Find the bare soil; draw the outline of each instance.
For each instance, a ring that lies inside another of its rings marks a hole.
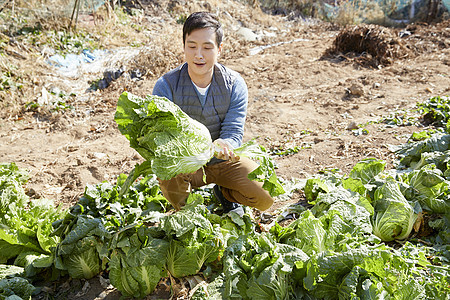
[[[360,159],[373,157],[385,160],[388,167],[394,166],[395,158],[387,146],[405,143],[411,133],[425,129],[418,125],[389,126],[379,121],[384,117],[413,108],[416,104],[434,96],[448,95],[450,90],[450,23],[408,25],[409,34],[401,39],[399,33],[406,28],[371,27],[371,42],[381,45],[396,45],[399,56],[391,52],[381,53],[386,60],[354,47],[356,53],[339,51],[335,44],[336,37],[345,30],[356,30],[352,27],[345,28],[315,20],[270,15],[239,1],[213,2],[214,11],[218,11],[224,24],[226,37],[223,55],[220,62],[239,72],[246,81],[249,91],[249,105],[244,137],[246,141],[254,138],[269,150],[287,151],[297,149],[289,154],[275,157],[278,176],[287,180],[294,178],[306,178],[325,169],[336,168],[347,174]],[[128,173],[142,159],[129,145],[125,137],[120,134],[113,119],[119,95],[125,90],[143,96],[150,94],[157,77],[182,61],[181,27],[173,16],[174,12],[180,15],[200,9],[210,9],[199,2],[191,5],[171,7],[172,16],[163,7],[142,1],[146,7],[145,14],[135,17],[134,22],[149,29],[150,35],[145,36],[135,32],[122,38],[106,37],[103,42],[107,48],[129,47],[128,37],[139,41],[149,48],[129,62],[129,68],[137,66],[146,71],[139,81],[122,76],[105,89],[95,91],[79,88],[86,85],[92,74],[72,79],[58,74],[53,67],[45,63],[42,54],[10,42],[7,46],[7,58],[20,68],[29,82],[19,91],[3,93],[0,126],[0,162],[14,162],[31,172],[28,187],[30,196],[50,198],[68,208],[77,201],[87,184],[95,184],[105,180],[114,181],[119,173]],[[74,108],[55,111],[46,108],[24,109],[24,103],[42,98],[42,86],[48,89],[57,87],[67,92],[76,91],[76,95],[67,100]],[[70,299],[117,299],[119,293],[113,289],[100,288],[97,278],[88,282],[88,286],[83,289],[83,282],[73,282],[64,288],[79,286],[77,292],[70,294]],[[276,215],[281,208],[300,199],[298,194],[288,200],[278,200],[268,212]],[[87,17],[80,19],[80,28],[100,27],[111,19],[95,21]],[[241,25],[260,35],[256,41],[247,40],[237,32]],[[168,299],[170,292],[161,288],[158,297]],[[251,51],[254,47],[270,45],[255,55]],[[55,294],[65,286],[48,287]],[[8,103],[8,99],[22,99],[18,109],[18,103]]]

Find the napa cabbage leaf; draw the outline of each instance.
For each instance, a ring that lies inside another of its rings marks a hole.
[[[342,186],[338,186],[327,193],[322,193],[318,195],[315,206],[310,211],[317,217],[324,216],[334,211],[338,213],[340,217],[344,222],[345,228],[350,227],[347,231],[351,231],[363,233],[372,233],[372,227],[370,217],[373,212],[373,208],[366,198],[357,193],[352,192],[343,188]]]
[[[189,243],[187,240],[181,241],[171,239],[167,253],[167,269],[174,277],[181,278],[190,275],[194,275],[198,273],[205,263],[213,262],[219,258],[220,250],[220,245],[219,240],[212,235],[208,234],[206,237],[204,233],[199,233],[199,241],[193,240]]]
[[[23,274],[24,270],[22,267],[14,265],[8,265],[0,264],[0,279],[2,279],[8,277],[20,276]]]
[[[247,295],[250,299],[254,299],[269,300],[274,299],[287,300],[292,299],[292,289],[290,280],[289,275],[291,270],[283,270],[283,264],[281,256],[275,263],[265,268],[258,276],[254,276],[249,280],[248,285]]]
[[[55,247],[60,239],[56,236],[50,236],[53,229],[52,222],[64,216],[65,212],[55,206],[53,201],[45,198],[39,199],[29,199],[25,192],[24,186],[28,179],[28,172],[18,168],[15,163],[6,164],[0,164],[0,262],[4,263],[11,259],[16,258],[24,253],[32,252],[38,254],[50,255],[51,249]]]
[[[0,280],[0,299],[9,299],[13,300],[14,299],[31,300],[32,293],[34,292],[35,288],[27,279],[20,277],[13,277],[11,278],[5,278]]]
[[[393,149],[400,158],[401,166],[405,167],[409,167],[417,169],[424,165],[428,159],[424,157],[422,161],[422,154],[427,153],[436,153],[440,155],[450,149],[450,134],[435,133],[429,138],[425,140],[412,143],[407,143],[399,146]],[[437,163],[438,166],[441,163]],[[442,158],[439,159],[441,162]]]
[[[268,191],[270,195],[274,197],[284,194],[285,192],[284,188],[280,182],[275,172],[275,165],[272,159],[269,155],[265,148],[257,144],[254,140],[250,140],[239,147],[233,150],[236,155],[250,158],[258,162],[259,166],[254,170],[248,174],[248,179],[256,181],[263,182],[263,188]]]
[[[93,236],[85,237],[75,242],[67,247],[67,245],[58,245],[55,263],[56,268],[67,271],[72,278],[83,279],[89,279],[100,273],[101,269],[101,264],[97,248],[100,244],[98,240]]]
[[[15,163],[2,163],[0,166],[0,219],[3,219],[5,214],[7,214],[9,209],[9,205],[13,203],[19,207],[23,207],[28,200],[28,196],[26,195],[25,190],[23,186],[28,179],[28,173],[23,169],[19,169]]]
[[[411,202],[418,202],[423,210],[428,212],[444,214],[450,211],[449,191],[449,183],[443,176],[442,171],[428,165],[423,167],[419,170],[414,170],[411,172],[403,174],[399,177],[402,181],[401,189],[407,200]]]
[[[377,175],[383,171],[385,167],[385,162],[382,161],[375,158],[367,158],[358,162],[352,169],[349,175],[350,178],[361,180],[364,185],[369,184],[373,182]]]
[[[209,283],[205,284],[203,284],[200,288],[196,289],[196,290],[191,299],[192,300],[210,300],[223,299],[222,295],[224,288],[224,274],[222,273],[213,278]]]
[[[232,244],[239,236],[253,233],[255,224],[253,223],[251,218],[249,214],[245,214],[241,217],[236,214],[228,214],[220,216],[216,214],[209,214],[208,219],[212,225],[218,227],[222,236],[222,239],[225,247]]]
[[[378,297],[401,299],[422,299],[425,295],[425,290],[421,283],[411,275],[416,271],[415,266],[418,260],[407,259],[403,255],[380,246],[373,247],[362,244],[359,248],[338,252],[323,252],[313,257],[305,264],[301,262],[296,263],[300,267],[293,272],[303,272],[303,286],[310,294],[319,299],[357,299],[361,297],[366,297],[360,299],[383,299]]]

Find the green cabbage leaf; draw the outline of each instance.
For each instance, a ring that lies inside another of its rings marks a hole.
[[[5,278],[0,280],[0,299],[4,299],[13,300],[13,299],[30,300],[32,299],[32,294],[36,288],[26,279],[21,277],[13,277],[11,278]]]
[[[418,202],[422,210],[434,213],[444,214],[450,211],[449,186],[449,182],[444,178],[441,170],[435,168],[434,165],[427,165],[418,170],[414,170],[411,172],[403,174],[399,177],[402,181],[401,189],[407,200],[411,202],[411,203]]]
[[[296,263],[300,268],[294,271],[306,275],[303,279],[304,288],[317,299],[389,299],[391,295],[396,299],[424,299],[425,290],[421,283],[412,276],[415,264],[421,262],[411,259],[407,259],[400,253],[388,250],[382,246],[373,247],[362,245],[358,248],[340,252],[324,252],[311,258],[306,265],[302,263]]]
[[[450,134],[435,133],[429,138],[425,140],[412,143],[407,143],[394,148],[395,152],[400,158],[400,162],[401,166],[406,167],[410,167],[416,169],[420,169],[423,165],[433,161],[439,168],[441,165],[446,168],[447,166],[445,159],[446,154],[443,158],[442,154],[450,149]],[[427,156],[422,157],[423,153]],[[426,154],[432,154],[430,156]]]

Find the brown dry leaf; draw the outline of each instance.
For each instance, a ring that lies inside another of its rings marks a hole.
[[[423,212],[419,212],[418,216],[413,226],[415,232],[419,232],[420,228],[423,226],[424,220],[423,216]]]

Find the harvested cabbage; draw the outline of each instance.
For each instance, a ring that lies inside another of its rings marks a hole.
[[[144,169],[150,168],[147,173],[154,173],[159,179],[167,180],[179,174],[195,172],[208,162],[213,155],[211,146],[212,142],[209,130],[202,124],[188,116],[176,105],[166,98],[152,95],[143,98],[124,92],[119,99],[115,116],[115,120],[121,133],[130,141],[130,146],[136,150],[147,162]]]

